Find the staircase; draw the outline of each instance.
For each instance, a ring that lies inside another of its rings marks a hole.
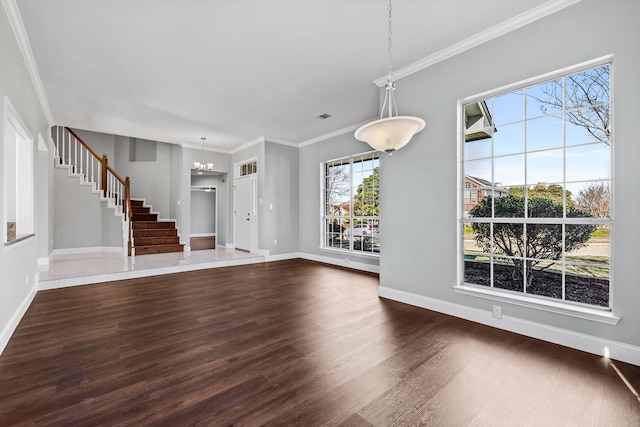
[[[135,255],[152,254],[175,252],[183,252],[185,246],[179,243],[179,239],[174,221],[157,221],[158,214],[150,212],[151,207],[145,207],[142,200],[132,200],[131,201],[132,219],[133,247]]]
[[[100,193],[100,200],[107,201],[109,207],[115,209],[116,214],[122,218],[123,242],[123,250],[129,255],[154,254],[172,252],[183,252],[184,245],[180,244],[175,221],[158,221],[158,213],[151,213],[151,208],[144,205],[144,200],[130,200],[130,178],[122,179],[108,163],[107,155],[100,156],[96,153],[71,129],[55,125],[51,130],[51,135],[55,145],[54,159],[56,167],[67,167],[70,175],[80,177],[81,185],[91,185],[96,193]]]

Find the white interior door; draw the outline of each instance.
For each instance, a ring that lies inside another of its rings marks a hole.
[[[255,180],[250,177],[236,179],[235,189],[235,248],[250,251],[252,247],[251,242],[251,232],[252,226],[251,222],[254,221],[252,195],[253,197],[253,183]]]

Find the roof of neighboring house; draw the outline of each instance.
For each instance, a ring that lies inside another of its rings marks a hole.
[[[498,193],[508,193],[508,190],[502,187],[498,184],[495,184],[485,179],[466,175],[465,178],[475,182],[479,184],[483,187],[489,188],[493,188],[494,191]]]
[[[465,142],[475,141],[490,138],[493,132],[497,132],[497,128],[494,123],[490,112],[484,100],[465,105],[464,109],[465,115]]]
[[[476,182],[481,185],[484,186],[488,187],[492,187],[493,185],[491,182],[484,179],[467,175],[464,177],[466,178]]]

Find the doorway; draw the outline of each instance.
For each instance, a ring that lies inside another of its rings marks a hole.
[[[216,248],[217,216],[217,187],[191,187],[191,194],[190,225],[191,228],[190,239],[190,246],[192,251]]]

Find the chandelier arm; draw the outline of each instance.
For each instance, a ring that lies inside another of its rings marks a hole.
[[[385,95],[384,99],[380,112],[380,118],[382,119],[384,115],[385,108],[388,102],[390,102],[389,97],[390,93],[389,90],[385,89]]]
[[[397,105],[395,99],[394,93],[392,91],[391,96],[391,103],[393,107],[393,110],[394,116],[398,116],[398,112]]]

